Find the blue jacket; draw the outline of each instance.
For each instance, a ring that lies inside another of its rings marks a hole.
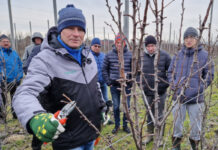
[[[91,51],[95,58],[96,64],[97,62],[98,72],[98,81],[101,85],[105,83],[104,79],[103,78],[102,71],[103,63],[105,56],[106,55],[102,52],[98,53],[96,53],[91,50]]]
[[[19,82],[22,78],[23,76],[22,63],[16,51],[12,50],[11,48],[7,49],[0,47],[0,68],[1,76],[0,81],[2,81],[2,75],[5,80],[4,64],[5,66],[6,71],[6,75],[7,81],[8,83],[13,81],[15,78],[16,82]],[[5,65],[4,63],[5,60]]]
[[[102,71],[103,77],[107,84],[108,85],[118,85],[119,87],[120,83],[116,80],[120,79],[119,63],[118,58],[118,54],[116,49],[115,48],[107,54],[106,54],[103,65]],[[127,79],[130,79],[131,67],[132,57],[132,53],[125,47],[123,52],[124,58],[124,69],[126,76]]]
[[[173,59],[168,70],[168,79],[169,81],[172,85],[172,89],[176,91],[173,97],[174,101],[179,94],[181,92],[181,88],[186,84],[187,79],[190,75],[192,72],[192,75],[190,79],[189,84],[184,93],[184,96],[181,96],[181,102],[185,102],[189,104],[198,103],[199,101],[199,103],[204,101],[204,94],[202,94],[204,91],[206,87],[210,85],[213,79],[214,75],[214,64],[208,65],[208,52],[202,48],[204,47],[202,46],[198,46],[197,59],[197,63],[194,64],[193,69],[191,68],[194,58],[194,49],[188,49],[184,46]],[[206,81],[206,85],[205,86],[202,80]],[[210,67],[211,65],[211,69],[209,69]]]

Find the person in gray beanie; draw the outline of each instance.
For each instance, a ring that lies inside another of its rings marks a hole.
[[[189,139],[191,146],[193,150],[198,150],[198,147],[200,140],[204,107],[204,92],[206,88],[210,85],[214,77],[214,64],[208,61],[209,57],[208,53],[200,43],[198,43],[198,33],[196,29],[192,27],[188,27],[184,33],[184,44],[181,50],[174,56],[172,61],[168,70],[168,79],[174,94],[172,98],[173,98],[175,105],[172,111],[173,112],[174,122],[173,120],[174,125],[172,141],[173,145],[173,150],[180,150],[180,144],[182,140],[183,134],[183,126],[185,119],[187,110],[189,116],[190,122],[190,134]],[[188,85],[189,86],[185,88],[184,93],[181,93],[182,89],[188,80],[189,81]],[[177,97],[181,94],[183,95],[179,97],[179,101],[176,103]],[[194,63],[196,58],[197,62]]]
[[[40,51],[31,61],[26,77],[21,85],[16,92],[13,102],[13,106],[20,122],[28,132],[32,134],[43,142],[52,142],[52,146],[54,150],[74,150],[78,149],[83,150],[93,150],[95,139],[100,135],[96,131],[81,115],[76,109],[69,113],[65,126],[63,125],[55,118],[54,114],[63,108],[68,100],[62,95],[64,94],[68,96],[71,100],[75,101],[77,106],[92,124],[100,131],[101,127],[102,111],[105,105],[98,82],[98,71],[95,59],[89,47],[85,47],[83,43],[86,29],[86,22],[82,11],[71,4],[62,9],[58,12],[59,17],[57,26],[50,28],[41,46]]]
[[[191,27],[189,27],[189,29],[188,27],[184,33],[184,39],[188,38],[188,36],[189,36],[193,37],[198,38],[198,32],[195,28]]]
[[[32,38],[31,39],[33,43],[29,45],[26,47],[25,48],[25,49],[22,60],[23,60],[23,68],[26,64],[26,62],[30,55],[34,47],[41,44],[43,40],[43,37],[41,33],[39,32],[34,32]]]

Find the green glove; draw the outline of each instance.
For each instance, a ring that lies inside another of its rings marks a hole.
[[[40,113],[42,114],[38,114],[31,119],[30,122],[30,127],[38,139],[44,142],[52,142],[53,140],[58,138],[59,134],[65,131],[65,129],[54,116],[53,114],[45,113]]]

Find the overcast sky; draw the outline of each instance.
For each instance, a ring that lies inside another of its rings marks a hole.
[[[48,29],[47,20],[49,20],[50,27],[54,25],[53,4],[53,0],[11,0],[13,22],[16,23],[16,27],[17,33],[21,33],[30,34],[29,21],[31,21],[32,27],[32,32],[40,32],[44,34],[46,33]],[[95,32],[96,36],[103,39],[103,26],[106,30],[106,37],[114,38],[112,31],[110,29],[104,22],[112,23],[111,17],[107,9],[105,0],[57,0],[57,6],[58,10],[64,7],[68,4],[74,4],[76,8],[81,8],[86,18],[89,38],[93,38],[92,21],[92,13],[95,17]],[[185,0],[185,10],[183,32],[188,26],[199,27],[199,15],[204,16],[210,0]],[[175,30],[176,35],[180,34],[179,33],[179,29],[181,16],[181,0],[176,0],[165,9],[164,16],[168,17],[164,21],[164,39],[169,39],[169,25],[172,21],[172,37]],[[8,4],[7,0],[0,0],[0,33],[10,33],[10,29],[8,8]],[[218,16],[218,0],[213,0],[215,1],[213,11],[213,23],[212,21],[213,36],[218,34]],[[148,18],[149,25],[146,29],[146,33],[151,34],[155,34],[155,25],[151,22],[155,20],[154,19],[153,14],[149,11]],[[108,0],[113,9],[114,13],[116,13],[114,8],[116,4],[116,0]],[[141,3],[141,14],[143,14],[145,0],[139,0]],[[130,38],[132,25],[130,19]],[[166,4],[172,0],[165,0]],[[130,14],[131,12],[131,4],[130,2]]]

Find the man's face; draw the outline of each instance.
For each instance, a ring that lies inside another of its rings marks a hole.
[[[156,50],[156,45],[154,44],[148,44],[146,47],[147,50],[149,54],[154,54]]]
[[[100,53],[101,47],[101,45],[96,44],[91,46],[92,51],[94,51],[96,53]]]
[[[40,45],[42,43],[42,39],[37,37],[34,39],[34,43],[37,45]]]
[[[0,41],[0,45],[4,48],[9,49],[11,46],[11,44],[9,40],[7,39],[3,39]]]
[[[121,40],[117,40],[115,43],[116,50],[119,51],[122,49],[122,44]],[[123,42],[123,48],[125,46],[125,42]]]
[[[187,48],[195,48],[197,44],[197,39],[196,38],[192,36],[189,36],[184,39],[184,43]]]
[[[82,28],[74,26],[73,27],[69,27],[62,30],[61,33],[61,37],[62,41],[70,47],[74,49],[75,49],[79,48],[82,44],[84,39],[85,33],[82,29]]]

